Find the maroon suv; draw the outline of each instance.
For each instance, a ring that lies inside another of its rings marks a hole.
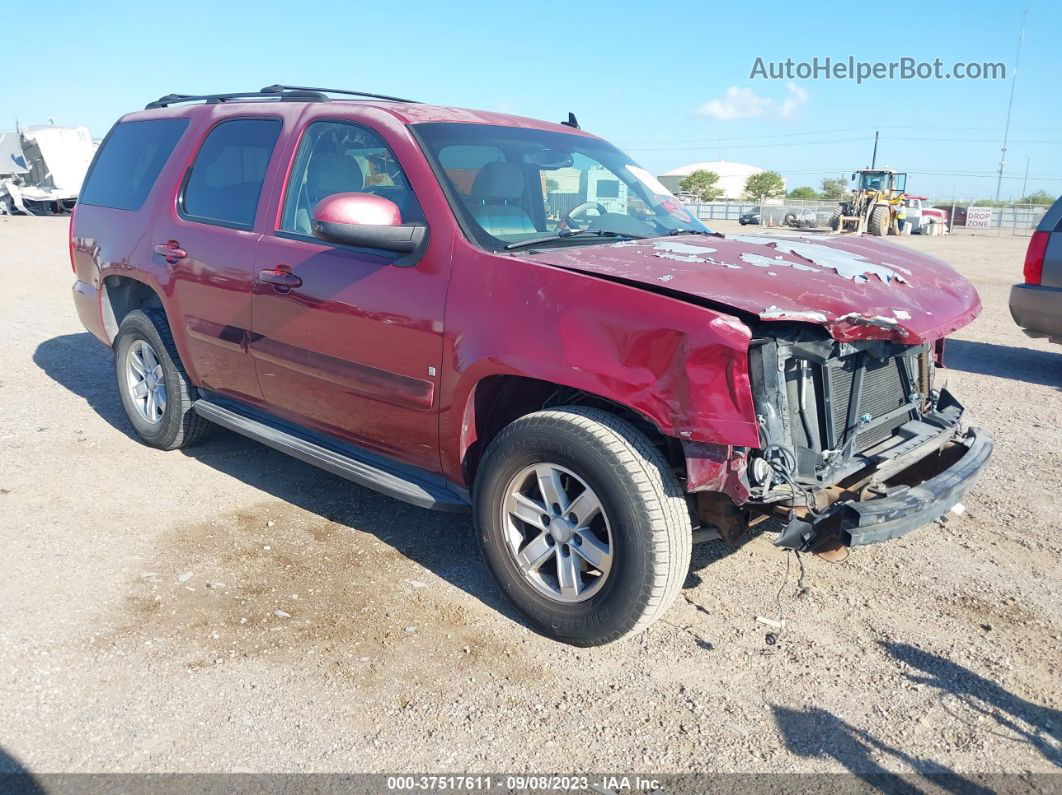
[[[969,489],[991,453],[985,432],[960,429],[962,406],[934,381],[934,344],[975,317],[981,307],[974,289],[945,263],[886,242],[864,238],[722,236],[709,231],[651,175],[609,143],[580,130],[573,116],[561,124],[349,92],[272,85],[259,92],[203,96],[170,95],[118,120],[91,167],[70,227],[75,303],[84,325],[114,351],[118,390],[129,420],[146,443],[167,450],[196,443],[213,422],[363,485],[423,507],[472,512],[483,555],[502,588],[537,628],[573,644],[602,644],[644,627],[665,612],[687,575],[694,531],[736,543],[753,522],[776,516],[777,545],[801,550],[876,542],[901,535],[943,514]]]

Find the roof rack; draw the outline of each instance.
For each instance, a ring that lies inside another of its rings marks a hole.
[[[216,104],[235,99],[254,98],[263,98],[278,99],[282,101],[327,101],[328,97],[320,92],[300,91],[280,91],[270,92],[259,91],[255,92],[239,92],[197,95],[177,94],[170,94],[162,97],[146,105],[145,109],[156,109],[179,103],[204,101],[208,104]]]
[[[281,91],[300,92],[315,92],[325,94],[336,94],[384,100],[412,104],[421,104],[419,101],[372,93],[339,89],[283,85],[277,84],[260,89],[262,93],[272,93]]]
[[[333,89],[327,89],[282,85],[278,84],[265,87],[258,91],[194,95],[186,94],[172,94],[166,95],[146,105],[145,109],[155,109],[186,102],[205,102],[209,104],[216,104],[235,99],[267,98],[282,101],[329,101],[328,94],[337,94],[413,104],[420,104],[416,101],[372,93]]]

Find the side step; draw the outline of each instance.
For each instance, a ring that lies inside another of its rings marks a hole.
[[[443,479],[410,467],[403,470],[402,465],[384,461],[381,456],[349,446],[343,452],[323,446],[283,428],[201,397],[192,404],[199,415],[210,421],[353,482],[399,500],[421,507],[444,511],[465,512],[471,508],[467,497],[450,490]]]

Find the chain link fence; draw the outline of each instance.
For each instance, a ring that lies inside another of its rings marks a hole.
[[[996,204],[983,201],[958,199],[949,199],[944,201],[934,202],[932,206],[944,210],[948,221],[949,228],[953,234],[982,234],[1030,236],[1050,207],[1043,205],[1017,204]]]
[[[1042,205],[1016,204],[994,204],[963,199],[922,201],[924,216],[916,209],[907,209],[907,218],[912,232],[941,231],[930,226],[930,221],[942,221],[950,232],[956,234],[981,234],[1030,236],[1049,207]],[[839,201],[825,201],[782,199],[763,203],[724,201],[701,203],[686,202],[687,209],[700,219],[710,223],[714,220],[729,220],[767,227],[778,227],[824,231],[829,229],[830,219],[839,209]]]
[[[686,203],[686,208],[700,219],[709,222],[715,220],[728,220],[769,227],[787,227],[801,229],[828,229],[831,216],[839,210],[839,203],[834,201],[797,200],[784,199],[762,203],[722,201],[705,203]]]

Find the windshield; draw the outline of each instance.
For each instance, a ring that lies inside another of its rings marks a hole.
[[[527,241],[536,245],[569,245],[603,243],[602,237],[654,237],[684,232],[703,233],[709,232],[660,182],[609,143],[586,136],[513,127],[455,123],[427,123],[414,127],[444,184],[449,201],[467,233],[486,249],[502,250]]]

